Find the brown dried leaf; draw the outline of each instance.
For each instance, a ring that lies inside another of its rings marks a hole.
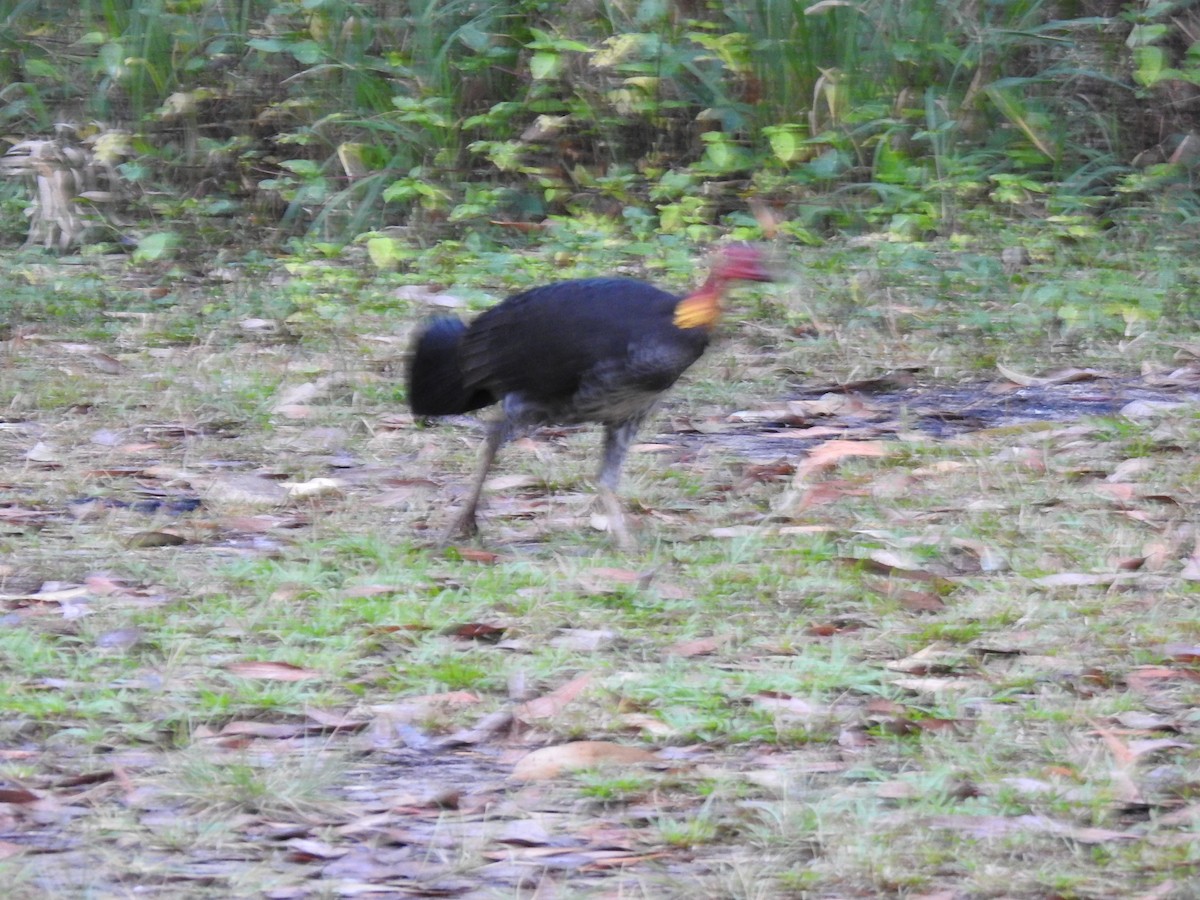
[[[1170,643],[1162,647],[1162,653],[1177,662],[1192,665],[1200,663],[1200,644],[1192,643]]]
[[[846,459],[859,457],[880,458],[888,454],[888,447],[881,441],[830,440],[813,448],[798,468],[796,475],[796,483],[801,483],[811,473],[834,466]]]
[[[316,725],[316,730],[333,732],[358,731],[368,727],[369,721],[359,718],[353,718],[343,713],[315,708],[306,708],[305,713],[309,721],[306,730],[313,731]]]
[[[676,729],[652,715],[640,713],[629,713],[620,717],[621,723],[629,728],[644,732],[658,738],[671,738],[679,734]]]
[[[480,641],[486,643],[497,643],[507,630],[507,626],[503,626],[485,623],[472,622],[450,627],[446,633],[458,639]]]
[[[1084,381],[1105,377],[1102,373],[1092,369],[1082,369],[1071,367],[1049,373],[1044,376],[1032,376],[1023,374],[997,363],[996,368],[1004,378],[1023,387],[1059,385]]]
[[[600,741],[579,741],[542,748],[531,752],[517,762],[509,778],[516,781],[534,781],[555,778],[563,772],[609,764],[640,764],[658,761],[656,755],[640,748]]]
[[[1136,760],[1136,756],[1114,731],[1097,726],[1096,732],[1103,740],[1118,767],[1126,768],[1132,765]]]
[[[945,608],[945,603],[937,593],[929,591],[900,590],[895,593],[894,598],[906,609],[913,612],[939,612]]]
[[[843,480],[831,480],[817,483],[807,487],[800,494],[791,508],[791,514],[796,515],[814,507],[835,503],[846,497],[858,497],[865,496],[870,492]]]
[[[766,483],[777,481],[795,474],[796,466],[785,458],[768,464],[758,464],[746,466],[742,472],[742,478],[743,484]]]
[[[302,724],[288,723],[277,723],[253,721],[234,721],[226,724],[215,737],[221,738],[233,736],[242,737],[258,737],[272,739],[286,739],[295,737],[304,733],[305,728]]]
[[[226,664],[222,668],[231,673],[241,677],[292,682],[323,677],[321,673],[284,662],[262,661],[245,661]]]
[[[715,637],[706,637],[678,643],[670,646],[664,652],[669,655],[687,658],[710,654],[718,650],[724,639],[719,639]]]
[[[37,802],[40,798],[38,795],[22,787],[0,787],[0,803],[19,804],[27,804]]]
[[[336,847],[323,841],[303,838],[294,838],[286,842],[288,860],[295,862],[306,862],[314,860],[324,860],[340,858],[350,852],[349,848],[341,847]]]
[[[516,719],[527,722],[556,716],[589,686],[594,676],[587,674],[575,678],[549,693],[519,705],[514,709],[513,714]]]
[[[502,558],[500,554],[490,551],[475,548],[460,546],[455,546],[447,549],[447,555],[455,555],[463,561],[479,563],[485,565],[494,565]]]
[[[484,485],[484,490],[489,493],[499,493],[542,486],[542,480],[534,476],[526,474],[509,474],[494,477],[486,481]]]

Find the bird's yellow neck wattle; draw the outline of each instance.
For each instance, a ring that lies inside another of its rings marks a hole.
[[[673,322],[676,327],[687,329],[694,328],[701,328],[711,329],[722,315],[721,292],[718,286],[706,285],[701,289],[679,301],[675,308]]]

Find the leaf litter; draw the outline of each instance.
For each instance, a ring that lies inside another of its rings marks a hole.
[[[445,462],[391,466],[393,454],[425,452],[408,416],[383,417],[370,446],[347,428],[264,447],[239,424],[177,422],[163,414],[135,435],[122,423],[22,436],[13,458],[52,478],[83,471],[104,501],[83,517],[66,516],[60,491],[0,500],[0,524],[20,541],[87,548],[87,568],[56,552],[0,571],[28,587],[0,591],[9,627],[44,636],[69,656],[96,652],[90,674],[61,661],[12,682],[30,709],[12,722],[0,777],[0,854],[42,886],[73,865],[105,884],[80,843],[90,817],[138,811],[117,830],[145,839],[165,821],[201,823],[214,798],[223,802],[220,842],[195,834],[188,854],[146,849],[149,878],[225,894],[264,865],[273,870],[266,896],[389,894],[448,896],[558,884],[613,890],[688,873],[715,887],[714,873],[754,859],[767,882],[799,864],[848,866],[863,897],[883,886],[813,831],[762,828],[796,814],[798,789],[836,835],[945,832],[983,842],[988,865],[1005,865],[1004,840],[1049,841],[1041,846],[1166,846],[1193,825],[1196,657],[1192,635],[1149,623],[1195,574],[1197,541],[1184,525],[1196,498],[1171,465],[1192,434],[1171,415],[1200,383],[1187,366],[1132,381],[1084,367],[1034,375],[1002,368],[1002,382],[944,391],[917,388],[912,379],[862,379],[732,415],[698,416],[641,446],[649,465],[702,473],[699,496],[642,486],[638,512],[667,535],[665,554],[607,564],[590,537],[538,552],[568,525],[584,526],[589,496],[546,476],[545,437],[530,440],[516,471],[493,479],[488,513],[510,526],[511,539],[432,557],[337,539],[328,529],[377,529],[396,544],[448,494]],[[931,749],[1009,727],[1017,706],[1050,704],[1070,726],[1028,725],[1047,742],[1014,753],[1003,775],[984,758],[948,772]],[[116,557],[105,530],[140,512],[115,504],[149,481],[200,495],[204,509],[186,523],[127,530]],[[279,420],[320,422],[335,414],[342,374],[283,378],[270,403]],[[1027,539],[1037,516],[1103,516],[1104,555]],[[1146,424],[1134,456],[1115,458],[1093,426],[1026,427],[1121,410]],[[46,715],[81,728],[91,720],[137,726],[138,740],[95,751],[45,738]],[[139,369],[139,357],[58,343],[39,346],[78,359],[114,383]],[[212,571],[233,533],[280,533],[272,548],[248,548],[256,577]],[[191,796],[162,791],[186,763],[207,779]],[[1122,626],[1084,652],[1081,622],[1108,617]],[[161,570],[165,585],[100,572],[99,558],[119,572]],[[277,612],[326,630],[278,633]],[[1038,477],[1046,486],[1032,501],[1007,482]],[[116,713],[86,704],[101,689],[105,703],[146,706]],[[79,712],[46,712],[37,703],[61,696]],[[355,606],[344,621],[320,623],[342,601]],[[325,456],[348,442],[367,462]],[[187,760],[154,723],[189,741]],[[1039,626],[1054,633],[1038,646],[1021,637]],[[1109,718],[1081,705],[1107,703],[1125,708]],[[268,563],[281,557],[295,564],[280,581]],[[1138,627],[1156,638],[1123,652]],[[349,653],[329,652],[341,634],[354,638]],[[1032,881],[1013,896],[1045,896]],[[743,545],[770,562],[753,569]],[[335,563],[306,580],[324,553]],[[570,430],[548,439],[574,450]],[[847,819],[874,801],[869,821]]]

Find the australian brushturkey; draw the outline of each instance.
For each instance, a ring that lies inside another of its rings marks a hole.
[[[476,531],[476,511],[484,481],[499,448],[516,433],[533,425],[596,422],[604,425],[604,448],[597,489],[613,533],[623,547],[632,544],[615,494],[625,454],[639,426],[662,395],[704,352],[722,309],[722,296],[731,280],[771,281],[762,250],[749,245],[732,245],[717,252],[709,279],[695,292],[681,298],[638,280],[615,278],[574,279],[535,288],[505,299],[467,325],[456,318],[435,318],[422,329],[415,342],[408,371],[408,397],[413,412],[420,417],[459,414],[501,402],[503,414],[489,424],[478,467],[466,504],[446,533],[445,540]]]

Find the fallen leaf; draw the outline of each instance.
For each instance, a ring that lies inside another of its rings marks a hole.
[[[1096,731],[1104,741],[1110,753],[1118,767],[1127,768],[1135,762],[1136,756],[1114,731],[1097,726]]]
[[[220,475],[208,479],[206,483],[198,486],[206,503],[236,506],[276,506],[285,503],[288,498],[287,490],[280,484],[269,479],[253,475]]]
[[[285,843],[288,850],[287,858],[291,861],[298,862],[305,862],[313,860],[324,860],[340,858],[350,852],[349,848],[337,847],[322,841],[312,839],[294,838]]]
[[[280,330],[279,324],[275,321],[262,318],[250,318],[242,320],[238,323],[239,327],[245,331],[252,333],[274,333]]]
[[[1200,644],[1192,643],[1170,643],[1162,646],[1162,653],[1177,662],[1194,665],[1200,663]]]
[[[466,301],[453,295],[437,291],[434,287],[419,285],[405,285],[396,289],[395,296],[399,299],[405,300],[436,308],[449,309],[459,308],[466,305]],[[516,223],[522,225],[527,225],[532,228],[540,227],[533,223]]]
[[[514,721],[512,710],[502,709],[482,717],[469,728],[460,730],[439,740],[436,745],[445,748],[471,745],[492,739],[498,733],[510,729]]]
[[[587,653],[594,652],[614,643],[617,636],[615,632],[607,629],[564,629],[549,642],[555,648]]]
[[[580,582],[588,592],[598,593],[604,591],[611,591],[620,586],[629,585],[642,586],[643,582],[652,577],[653,573],[645,573],[627,569],[608,567],[597,567],[585,571],[580,577]]]
[[[340,496],[344,494],[344,482],[338,479],[322,477],[302,482],[286,482],[281,485],[286,491],[288,496],[293,499],[312,499],[317,497]]]
[[[776,481],[794,474],[797,466],[785,459],[781,459],[772,463],[751,465],[745,467],[742,472],[742,484],[767,483]]]
[[[620,852],[588,851],[588,855],[593,859],[579,868],[579,872],[600,871],[611,868],[625,868],[640,862],[670,857],[672,854],[666,851],[661,851],[634,855]]]
[[[126,544],[132,548],[145,548],[177,546],[189,543],[187,538],[173,531],[161,530],[136,531],[126,539]]]
[[[823,721],[829,718],[831,712],[830,707],[786,694],[772,691],[762,691],[750,698],[755,707],[790,720]]]
[[[915,612],[939,612],[945,608],[945,603],[938,594],[931,591],[900,590],[895,593],[894,597],[905,609]]]
[[[226,664],[223,668],[230,673],[243,677],[292,682],[322,677],[321,673],[284,662],[260,661],[245,661]]]
[[[1146,400],[1134,400],[1124,405],[1119,413],[1122,417],[1133,419],[1155,418],[1185,406],[1184,402]]]
[[[496,564],[501,558],[500,554],[490,551],[475,548],[459,546],[449,547],[446,554],[450,555],[453,554],[463,561],[472,562],[488,565]]]
[[[1154,461],[1148,457],[1137,457],[1121,461],[1105,479],[1109,483],[1120,483],[1127,482],[1154,469]]]
[[[314,381],[292,386],[283,389],[278,393],[272,410],[278,412],[285,407],[307,405],[313,400],[328,392],[329,388],[335,384],[337,379],[332,376],[325,376]]]
[[[610,764],[636,764],[654,762],[658,759],[655,754],[639,748],[602,741],[578,741],[542,748],[531,752],[516,763],[509,778],[516,781],[534,781],[554,778],[564,772]]]
[[[1148,693],[1162,688],[1164,682],[1173,682],[1182,680],[1191,681],[1200,681],[1200,673],[1193,671],[1165,666],[1138,666],[1125,673],[1124,678],[1125,683],[1132,689],[1141,693]]]
[[[524,819],[507,822],[500,835],[495,838],[495,842],[525,847],[549,845],[552,841],[551,835],[540,821],[532,819]]]
[[[525,474],[508,474],[494,477],[486,481],[483,489],[489,493],[498,493],[535,487],[539,487],[543,484],[542,480],[534,476]]]
[[[918,581],[933,582],[947,582],[946,575],[931,571],[929,566],[914,556],[885,549],[874,549],[865,556],[853,556],[837,557],[838,561],[858,567],[874,573],[900,577]]]
[[[835,466],[844,459],[860,457],[879,458],[886,456],[889,451],[882,441],[835,440],[827,441],[811,449],[805,459],[797,469],[796,482],[800,485],[810,473]]]
[[[1105,377],[1101,373],[1091,369],[1068,368],[1049,373],[1045,376],[1032,376],[1023,374],[997,363],[996,368],[1005,379],[1024,387],[1061,385]]]
[[[473,622],[451,627],[447,633],[459,639],[480,641],[486,643],[496,643],[508,629],[504,626]]]
[[[550,718],[559,714],[565,706],[577,697],[589,686],[593,679],[592,675],[586,674],[575,678],[549,693],[519,705],[513,712],[514,717],[522,721],[528,722],[539,719]]]
[[[710,654],[718,650],[722,642],[714,637],[707,637],[678,643],[667,647],[665,651],[668,655],[677,656],[685,658]]]
[[[0,803],[21,804],[26,804],[35,802],[40,799],[39,795],[20,787],[0,787]]]
[[[893,780],[877,783],[874,788],[875,797],[886,800],[913,800],[922,797],[922,792],[920,788],[908,781]]]
[[[306,731],[302,724],[252,721],[234,721],[226,724],[214,738],[235,737],[258,737],[272,739],[287,739],[299,736]]]
[[[32,446],[25,454],[26,460],[48,466],[57,466],[61,464],[61,455],[59,450],[48,443],[39,441]]]
[[[955,692],[979,691],[983,683],[981,679],[969,678],[939,677],[905,677],[894,679],[891,683],[898,687],[918,693],[928,693],[935,694]]]
[[[757,536],[766,537],[772,533],[771,529],[755,525],[741,525],[737,526],[727,526],[714,528],[709,531],[709,536],[718,539],[749,537]]]
[[[1129,741],[1128,746],[1129,750],[1135,760],[1166,750],[1174,749],[1183,750],[1193,749],[1191,744],[1176,740],[1162,738],[1160,739],[1148,739]]]
[[[342,713],[314,708],[306,708],[305,713],[309,721],[306,728],[307,731],[337,732],[352,731],[358,731],[367,727],[369,723],[366,719],[354,718]]]
[[[647,733],[657,738],[670,738],[678,735],[676,729],[652,715],[640,713],[629,713],[620,717],[621,723],[630,728]]]

